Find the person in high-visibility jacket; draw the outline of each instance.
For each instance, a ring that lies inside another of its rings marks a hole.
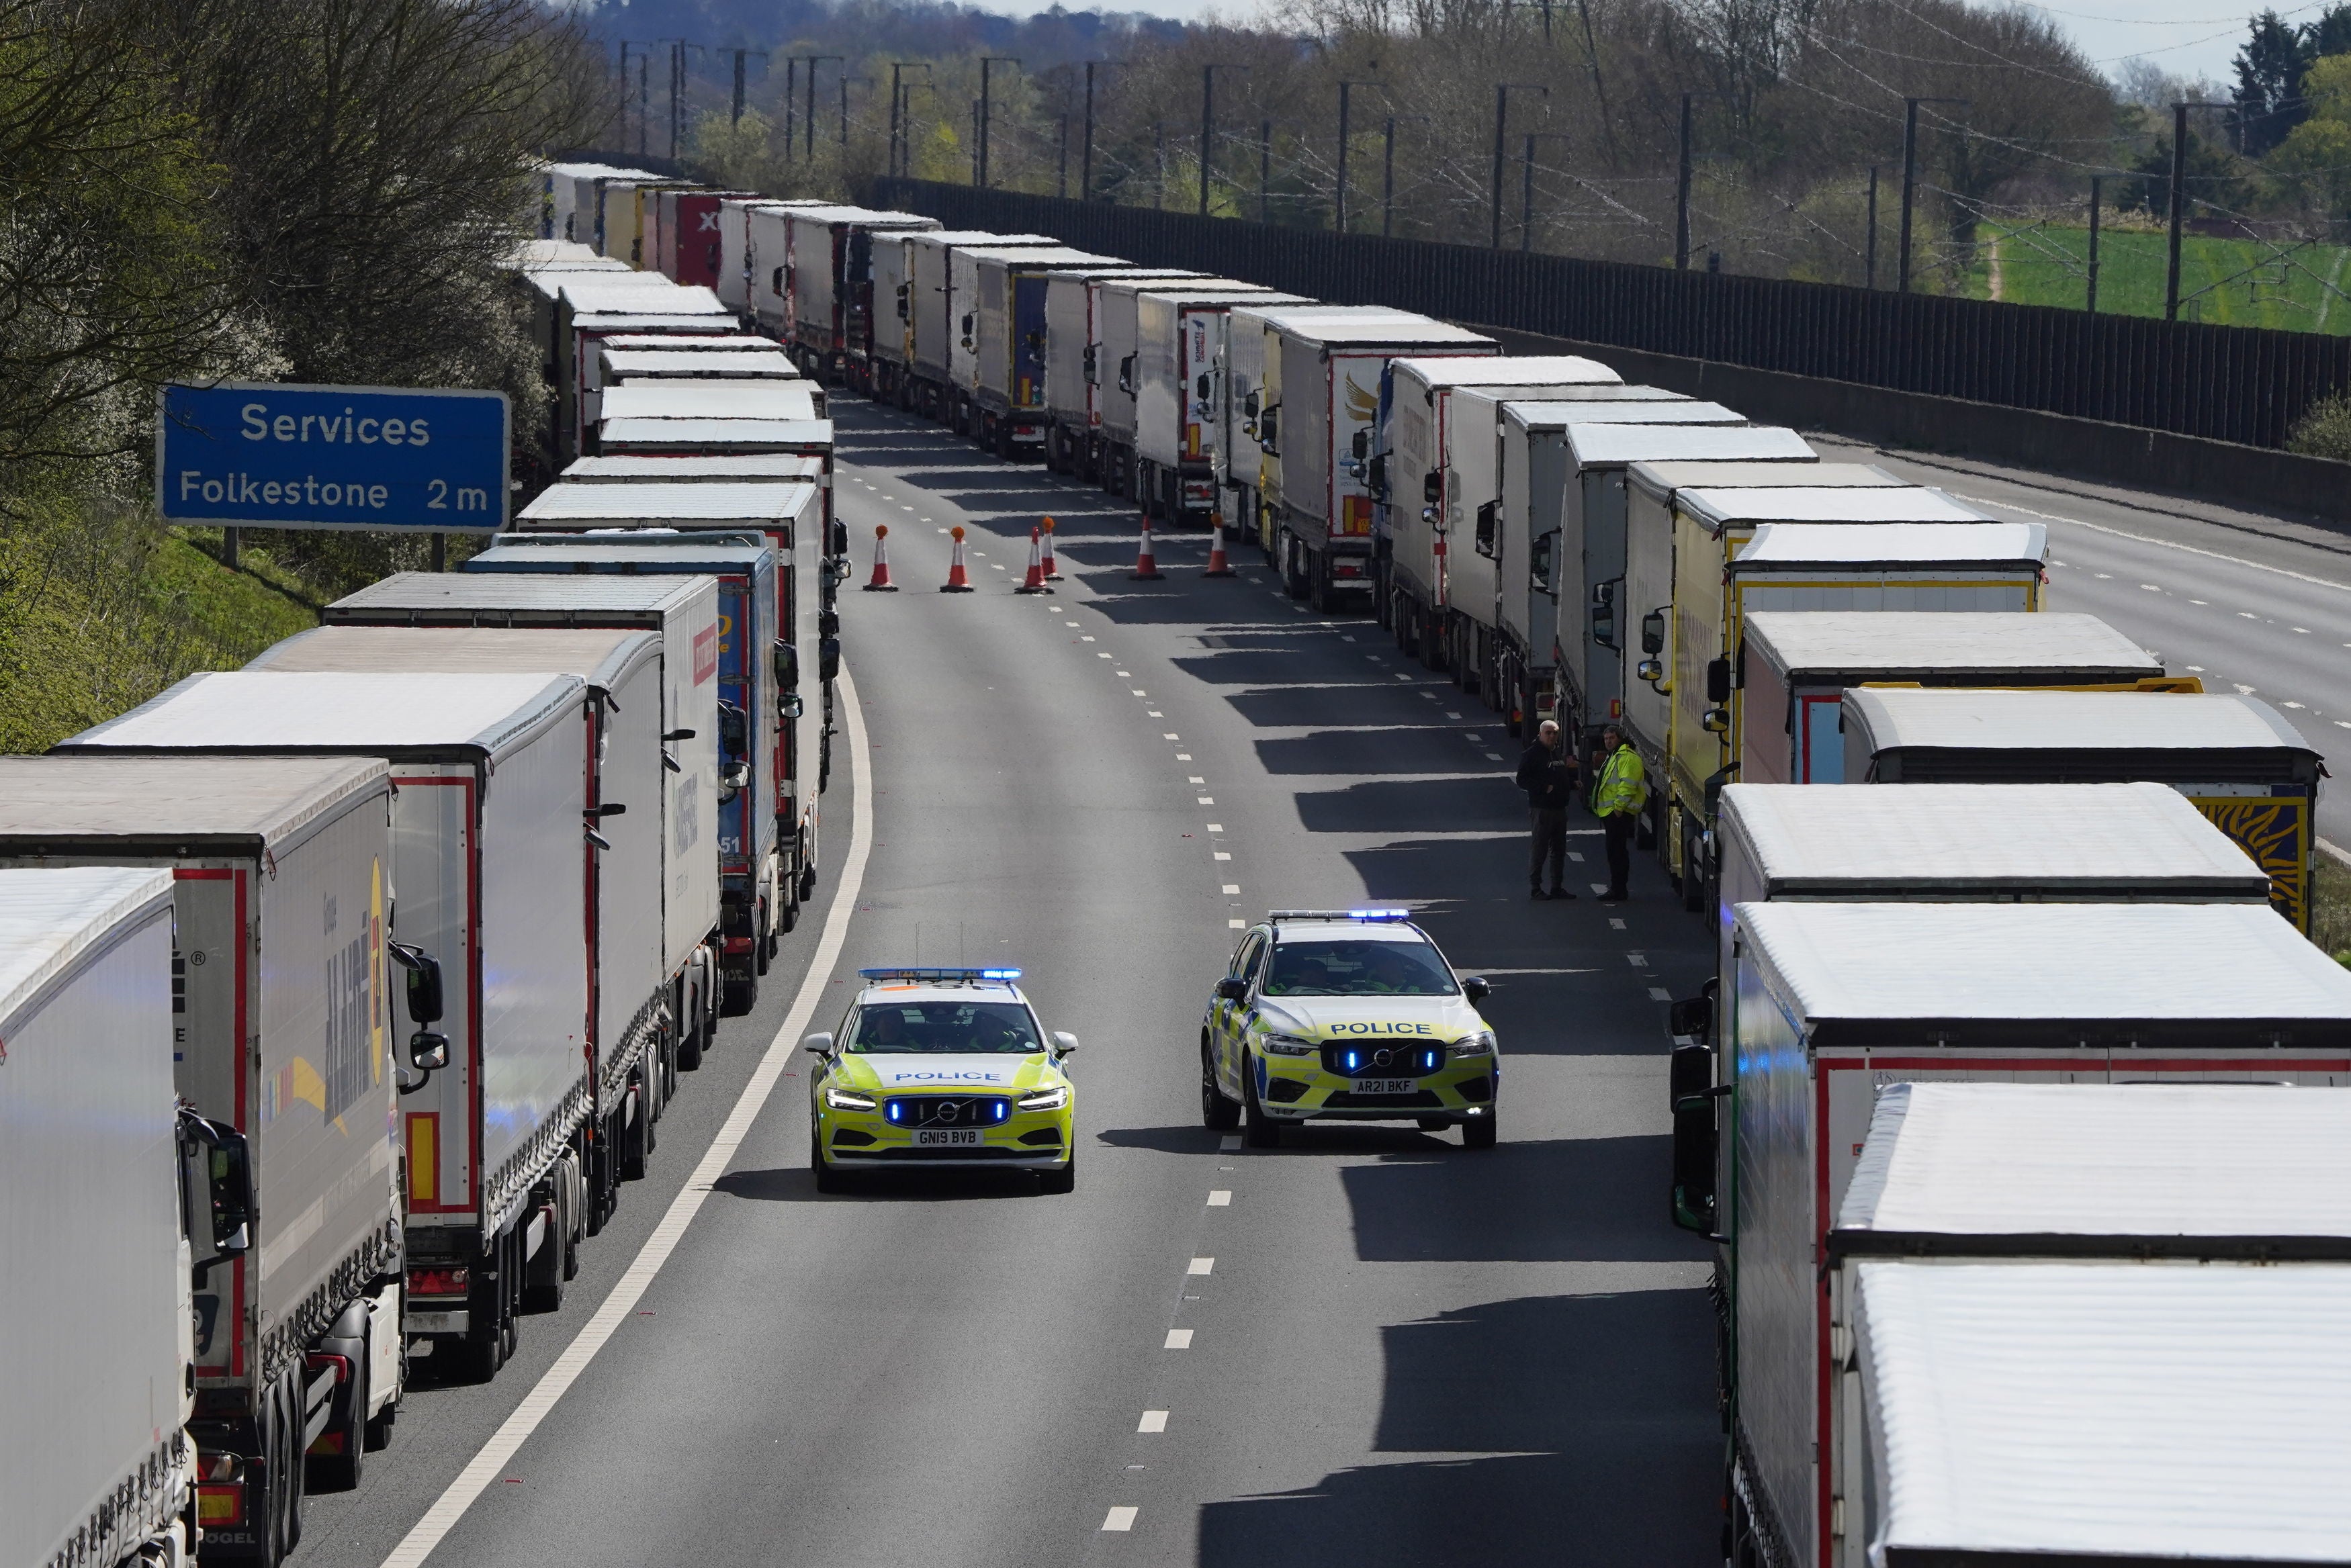
[[[1631,844],[1637,820],[1646,803],[1648,794],[1644,766],[1635,749],[1625,740],[1621,731],[1612,725],[1603,731],[1604,761],[1591,801],[1593,812],[1602,819],[1610,882],[1600,902],[1623,902],[1627,898]]]

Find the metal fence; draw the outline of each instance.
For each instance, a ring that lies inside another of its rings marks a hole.
[[[2055,413],[2260,446],[2279,447],[2311,403],[2351,385],[2351,337],[2233,327],[1656,267],[1422,241],[1337,234],[921,181],[883,179],[869,198],[880,204],[936,216],[952,227],[1051,234],[1070,244],[1155,265],[1187,265],[1339,303],[1381,303],[1449,319],[1636,350]]]

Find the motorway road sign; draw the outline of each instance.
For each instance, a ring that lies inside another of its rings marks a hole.
[[[223,382],[212,387],[169,385],[162,389],[157,438],[157,493],[166,521],[241,526],[491,534],[506,527],[508,511],[510,417],[504,392]]]

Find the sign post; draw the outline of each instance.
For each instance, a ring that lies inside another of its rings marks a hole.
[[[371,530],[399,533],[495,533],[506,527],[509,510],[510,416],[505,393],[481,390],[426,390],[266,383],[223,383],[209,387],[170,385],[162,388],[157,441],[157,494],[166,522],[238,527]]]

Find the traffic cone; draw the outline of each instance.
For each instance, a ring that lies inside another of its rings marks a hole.
[[[1207,568],[1203,575],[1208,577],[1227,577],[1238,575],[1228,563],[1225,548],[1222,514],[1218,512],[1212,514],[1212,545]]]
[[[1030,554],[1025,579],[1015,591],[1023,594],[1050,594],[1053,590],[1048,586],[1045,578],[1040,542],[1040,530],[1032,527]]]
[[[944,593],[968,593],[974,591],[968,580],[965,557],[965,530],[959,525],[951,530],[953,547],[947,580],[939,590]]]
[[[1048,514],[1041,519],[1042,541],[1042,554],[1041,558],[1044,580],[1049,583],[1063,580],[1059,572],[1054,549],[1055,519]]]
[[[897,586],[892,581],[887,557],[886,545],[887,525],[878,525],[875,530],[873,566],[871,580],[862,587],[864,591],[898,592]]]
[[[1142,518],[1139,554],[1135,569],[1129,574],[1131,580],[1160,580],[1164,575],[1155,567],[1150,521],[1147,514]]]

